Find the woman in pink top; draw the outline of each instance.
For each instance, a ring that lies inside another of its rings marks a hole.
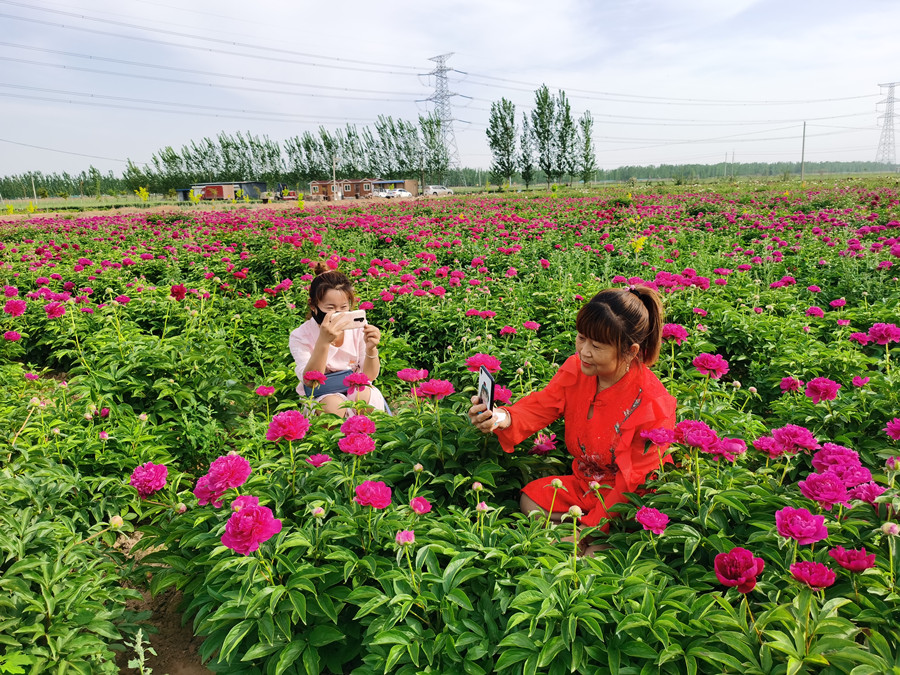
[[[326,374],[342,371],[365,374],[371,382],[378,376],[380,369],[378,346],[381,336],[379,328],[367,323],[362,328],[354,328],[354,322],[346,314],[335,316],[336,312],[349,312],[355,304],[356,298],[352,284],[347,276],[335,270],[329,270],[320,262],[316,269],[316,276],[309,287],[309,319],[290,334],[289,347],[295,361],[295,371],[300,381],[297,391],[302,395],[315,383],[306,379],[306,373],[315,371]],[[315,397],[325,411],[342,417],[353,413],[350,409],[341,407],[347,401],[365,401],[374,409],[387,410],[386,402],[377,388],[369,386],[350,394],[345,390]]]

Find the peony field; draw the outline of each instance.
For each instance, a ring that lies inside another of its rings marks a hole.
[[[0,218],[0,303],[0,673],[147,673],[140,652],[156,642],[140,598],[178,591],[184,632],[200,640],[199,659],[211,672],[243,675],[460,673],[634,675],[669,674],[900,675],[900,183],[893,178],[839,179],[796,183],[647,184],[285,207],[240,204]],[[646,432],[647,447],[670,442],[671,456],[603,527],[579,529],[576,510],[555,524],[519,512],[520,488],[533,479],[572,472],[560,420],[508,453],[466,417],[482,365],[494,374],[497,400],[511,403],[543,387],[574,350],[576,312],[601,288],[647,285],[659,290],[666,311],[662,352],[653,370],[678,403],[677,427]],[[394,413],[366,412],[345,420],[318,413],[310,397],[299,393],[287,335],[307,319],[308,284],[319,261],[350,276],[369,322],[381,328],[379,387]],[[594,537],[592,555],[579,555],[578,537]]]

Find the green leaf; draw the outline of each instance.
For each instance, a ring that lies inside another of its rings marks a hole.
[[[310,645],[317,648],[338,641],[344,640],[345,636],[343,632],[332,626],[328,625],[317,625],[310,633],[308,639]]]
[[[465,609],[472,611],[474,610],[472,603],[463,591],[459,588],[455,588],[446,595],[447,599]]]
[[[566,646],[564,641],[561,636],[554,636],[544,644],[538,658],[538,668],[546,668],[554,659]]]
[[[235,624],[228,632],[223,642],[221,651],[218,660],[227,662],[231,653],[236,649],[243,639],[252,629],[256,628],[256,621],[248,619]]]
[[[282,649],[279,655],[277,663],[275,668],[274,675],[281,675],[289,668],[293,665],[296,660],[300,657],[307,645],[306,639],[299,639],[293,641]]]

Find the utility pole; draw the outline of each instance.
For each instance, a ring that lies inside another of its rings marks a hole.
[[[332,175],[332,201],[336,201],[338,197],[337,196],[336,170],[336,165],[339,158],[334,154],[332,157],[333,170]]]
[[[35,187],[34,178],[32,174],[31,179],[32,187],[33,191],[33,195],[34,201],[37,201],[37,197]]]
[[[450,103],[450,98],[459,95],[449,90],[447,71],[454,70],[446,65],[446,60],[454,54],[452,52],[428,59],[437,64],[429,74],[435,78],[435,90],[433,95],[426,100],[434,103],[434,113],[440,122],[442,139],[449,158],[449,168],[459,168],[460,161],[458,149],[453,126],[453,120]]]
[[[806,125],[806,120],[803,123],[803,131],[801,157],[801,186],[803,185],[805,176],[805,147]]]
[[[891,82],[877,85],[880,87],[887,87],[887,94],[885,99],[877,103],[877,105],[885,104],[884,113],[878,117],[882,122],[882,130],[876,154],[876,162],[888,165],[893,172],[896,161],[894,131],[894,92],[895,88],[900,82]]]

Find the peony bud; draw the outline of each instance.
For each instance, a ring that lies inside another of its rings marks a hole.
[[[551,487],[555,489],[563,489],[563,484],[560,478],[554,478],[551,482]]]
[[[110,518],[109,524],[112,529],[120,529],[124,525],[124,521],[122,517],[118,515],[115,515]]]
[[[484,489],[482,483],[475,481],[472,485],[472,490],[478,492]]]
[[[416,473],[420,473],[425,470],[424,469],[423,465],[420,463],[415,463],[413,467],[413,471]]]
[[[881,527],[882,533],[888,536],[897,536],[900,532],[900,527],[897,523],[891,522],[885,522]]]

